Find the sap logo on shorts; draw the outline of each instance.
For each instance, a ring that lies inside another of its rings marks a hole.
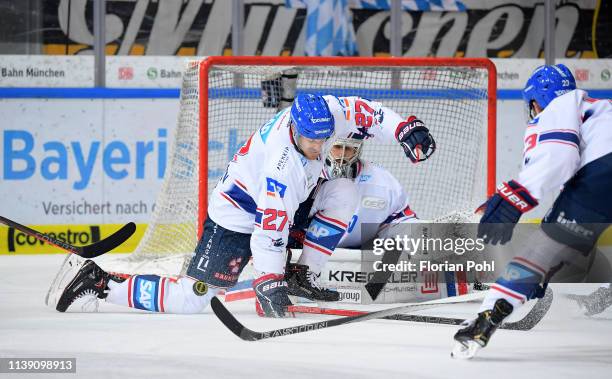
[[[157,292],[159,284],[159,276],[149,275],[151,276],[137,276],[134,285],[134,292],[133,299],[135,308],[151,311],[158,311],[157,302]]]
[[[375,209],[384,209],[386,205],[386,200],[376,197],[364,197],[362,200],[362,205],[364,208]]]

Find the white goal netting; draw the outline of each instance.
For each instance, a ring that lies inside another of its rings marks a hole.
[[[133,262],[147,262],[165,257],[187,256],[196,248],[199,218],[204,217],[203,204],[235,152],[250,135],[278,112],[280,97],[298,91],[341,96],[359,96],[380,102],[404,116],[414,115],[423,120],[436,140],[437,150],[431,159],[416,165],[410,163],[398,144],[383,145],[370,141],[365,143],[363,158],[382,165],[393,173],[408,193],[412,208],[421,219],[434,219],[451,211],[473,208],[485,199],[488,183],[494,182],[494,129],[490,98],[494,71],[485,64],[475,65],[472,60],[430,60],[425,63],[400,57],[394,65],[353,64],[351,58],[328,65],[309,63],[308,57],[297,64],[278,65],[281,58],[251,59],[249,66],[228,57],[216,57],[206,65],[204,60],[190,63],[183,76],[180,114],[163,186],[147,230],[137,249],[129,259]],[[280,75],[287,74],[297,75],[292,88],[287,89]]]

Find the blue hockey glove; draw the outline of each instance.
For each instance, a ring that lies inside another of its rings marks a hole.
[[[287,283],[284,279],[284,274],[266,274],[253,281],[253,286],[256,296],[256,310],[258,315],[264,317],[272,317],[276,318],[287,317],[285,307],[292,305],[292,304],[288,296],[288,287]]]
[[[488,201],[479,208],[485,208],[478,229],[478,237],[483,238],[485,243],[497,244],[498,242],[503,245],[511,239],[513,231],[515,225],[523,214],[538,205],[538,201],[530,195],[527,189],[523,187],[516,181],[510,180],[509,182],[505,182],[498,186],[497,191]]]
[[[436,148],[435,142],[429,131],[425,126],[425,124],[414,116],[410,116],[407,121],[402,122],[397,126],[395,134],[396,138],[401,145],[407,157],[414,163],[426,160],[433,154]]]

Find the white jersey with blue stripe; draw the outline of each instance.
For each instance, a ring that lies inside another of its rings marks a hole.
[[[587,164],[607,154],[612,152],[612,104],[610,100],[601,100],[589,98],[587,92],[580,90],[574,90],[556,98],[533,120],[528,124],[525,134],[524,158],[523,165],[518,177],[518,182],[526,188],[536,199],[540,199],[553,190],[557,190],[581,168]]]
[[[355,179],[360,197],[358,207],[344,235],[340,241],[337,247],[354,248],[359,248],[363,242],[375,238],[388,224],[417,221],[416,214],[410,209],[408,197],[400,184],[392,174],[383,168],[373,163],[360,161],[360,169]]]
[[[300,203],[307,199],[310,192],[315,186],[323,168],[323,161],[333,142],[333,137],[328,140],[320,157],[315,160],[308,160],[295,149],[290,130],[290,110],[286,108],[257,130],[238,151],[228,166],[225,174],[215,187],[210,197],[208,211],[211,219],[224,228],[237,232],[251,234],[251,248],[255,267],[259,272],[284,273],[284,257],[289,229]],[[384,143],[395,141],[395,131],[400,122],[404,121],[398,114],[378,103],[356,97],[346,97],[324,96],[334,117],[336,135],[362,134],[366,138],[377,139]]]

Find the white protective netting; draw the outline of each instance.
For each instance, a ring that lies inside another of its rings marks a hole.
[[[484,200],[486,196],[489,128],[488,87],[490,73],[486,68],[450,65],[411,66],[408,59],[405,66],[380,66],[250,65],[214,64],[201,74],[197,62],[190,63],[183,76],[180,114],[163,186],[146,233],[130,260],[134,262],[146,262],[163,257],[174,257],[191,253],[197,244],[198,197],[209,195],[199,193],[199,128],[208,128],[208,193],[212,190],[235,152],[252,133],[277,113],[275,98],[288,92],[279,76],[284,73],[297,74],[297,91],[344,96],[354,95],[378,101],[405,117],[414,115],[423,120],[436,140],[437,150],[431,159],[416,165],[410,163],[398,144],[382,145],[370,140],[365,143],[363,158],[384,166],[401,182],[409,196],[412,208],[421,219],[434,219],[453,211],[473,208]],[[200,120],[200,103],[208,100],[208,119]],[[208,80],[208,93],[199,94],[199,80]],[[262,98],[262,85],[267,93],[267,104]]]

